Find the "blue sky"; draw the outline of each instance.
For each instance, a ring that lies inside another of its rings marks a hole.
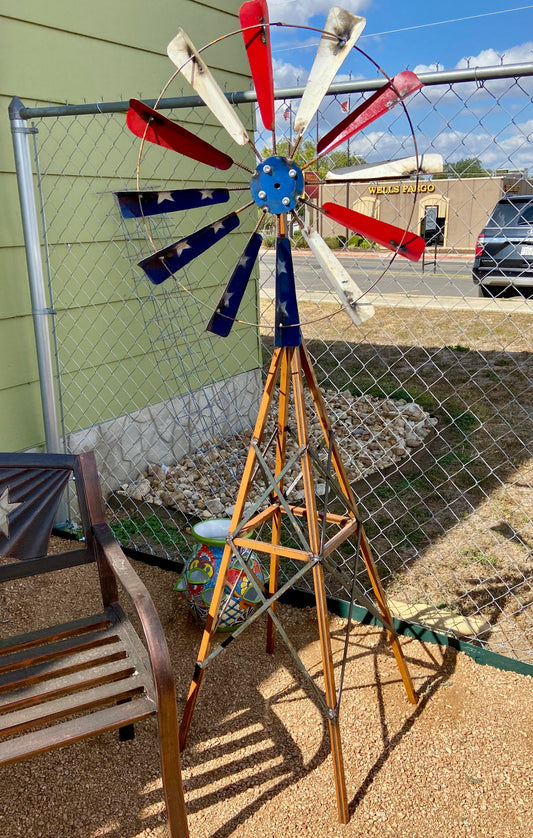
[[[515,63],[533,62],[533,5],[503,0],[470,0],[469,4],[455,0],[439,5],[415,0],[405,3],[389,0],[345,0],[338,4],[366,18],[367,23],[358,45],[391,76],[406,68],[418,72]],[[460,86],[461,100],[436,88],[425,88],[424,95],[418,94],[412,99],[417,138],[423,151],[438,151],[449,161],[478,155],[489,168],[533,168],[533,79],[526,79],[519,87],[508,82],[492,82],[479,91],[474,84]],[[319,34],[303,29],[271,27],[276,88],[304,85],[316,50]],[[359,152],[368,160],[409,155],[409,142],[403,127],[393,119],[385,130],[380,124],[360,138]],[[270,20],[320,28],[324,26],[331,0],[269,0]],[[376,77],[376,68],[354,50],[336,79]],[[343,116],[330,106],[328,120],[333,124]]]
[[[346,0],[338,5],[366,18],[366,26],[358,44],[391,74],[409,65],[409,69],[434,67],[437,62],[440,69],[451,69],[465,65],[466,59],[471,59],[471,65],[499,62],[501,54],[505,63],[533,61],[533,6],[518,2],[505,4],[502,0],[474,0],[469,3],[452,0],[445,4],[433,4],[420,0],[401,3],[391,0]],[[319,35],[301,30],[274,30],[272,35],[274,58],[289,65],[309,69]],[[270,20],[323,28],[328,9],[332,3],[328,0],[269,0]]]

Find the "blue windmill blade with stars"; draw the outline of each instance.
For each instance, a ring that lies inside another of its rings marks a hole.
[[[205,206],[224,203],[228,201],[230,192],[229,188],[200,188],[198,189],[186,189],[166,191],[119,191],[114,193],[117,200],[123,218],[138,218],[197,208]]]
[[[279,237],[276,243],[276,293],[275,316],[275,347],[294,347],[301,345],[302,337],[299,322],[299,316],[296,296],[294,272],[290,241],[284,237]]]
[[[142,260],[138,263],[153,284],[158,285],[203,253],[239,226],[239,219],[237,213],[233,212],[213,223],[166,247],[159,250]]]
[[[224,338],[228,336],[234,323],[261,246],[263,238],[259,233],[254,232],[251,237],[233,272],[233,273],[212,317],[205,329]]]

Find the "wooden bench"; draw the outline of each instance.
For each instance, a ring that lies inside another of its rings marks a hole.
[[[177,712],[174,680],[164,634],[150,594],[135,572],[107,525],[94,454],[73,455],[0,454],[0,555],[4,557],[0,566],[0,582],[32,577],[39,586],[39,574],[87,563],[97,563],[96,586],[100,588],[103,606],[100,613],[0,641],[0,763],[13,762],[116,727],[122,739],[132,738],[134,724],[152,715],[157,715],[162,775],[171,838],[186,838],[188,833],[180,767]],[[67,486],[75,487],[84,536],[83,546],[63,553],[48,554],[48,542],[55,518]],[[119,603],[119,583],[130,598],[143,628],[143,643]]]

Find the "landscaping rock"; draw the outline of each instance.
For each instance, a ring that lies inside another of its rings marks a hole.
[[[333,433],[350,480],[354,481],[395,464],[412,455],[431,433],[437,421],[418,405],[404,400],[366,396],[354,396],[348,393],[326,394],[324,399],[333,427]],[[175,509],[185,515],[203,518],[226,516],[231,514],[252,434],[251,430],[227,439],[213,441],[193,454],[189,454],[174,466],[162,466],[152,462],[132,483],[122,485],[117,493],[134,499]],[[313,409],[307,409],[310,442],[325,462],[327,454],[319,421]],[[287,458],[293,457],[298,448],[294,414],[290,410]],[[247,501],[254,503],[266,486],[261,474],[257,474]],[[267,423],[263,440],[269,440],[275,434],[276,418],[272,414]],[[285,481],[287,487],[299,474],[296,464],[289,472]],[[266,456],[272,469],[275,445],[273,441]],[[302,491],[301,480],[294,488],[293,498]]]

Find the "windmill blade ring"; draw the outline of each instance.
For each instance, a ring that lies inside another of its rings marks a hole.
[[[275,105],[270,34],[272,26],[288,26],[321,34],[313,65],[295,119],[296,144],[292,149],[293,155],[337,72],[353,48],[377,66],[356,44],[366,21],[340,7],[331,8],[324,29],[269,21],[267,0],[245,0],[238,13],[241,27],[197,49],[181,28],[166,48],[176,70],[152,108],[138,100],[131,100],[127,121],[131,131],[142,139],[137,172],[137,192],[117,191],[116,196],[123,218],[142,218],[155,252],[137,262],[154,285],[164,282],[239,227],[239,213],[255,203],[265,216],[270,213],[278,217],[275,268],[276,304],[273,330],[276,346],[298,346],[302,340],[293,259],[285,221],[288,211],[298,216],[299,205],[306,202],[303,172],[314,160],[300,167],[291,159],[291,144],[286,158],[276,154]],[[236,166],[251,173],[251,203],[165,246],[157,247],[155,241],[161,241],[160,233],[149,235],[148,220],[177,211],[195,210],[230,201],[230,193],[246,186],[205,187],[161,190],[139,188],[140,157],[144,141],[172,150],[221,172]],[[203,58],[204,50],[234,35],[242,36],[264,129],[272,131],[274,154],[261,159],[228,96],[222,91]],[[161,114],[158,108],[166,89],[180,72],[239,146],[251,146],[260,161],[255,171]],[[422,85],[415,75],[407,70],[391,79],[379,68],[387,80],[383,86],[316,143],[320,157],[390,109],[402,101]],[[413,261],[419,258],[425,242],[409,230],[388,224],[327,201],[320,210],[332,220],[394,252]],[[300,221],[301,232],[333,291],[337,295],[354,323],[360,325],[374,313],[371,305],[363,301],[363,293],[320,235]],[[213,335],[229,336],[264,241],[258,230],[261,220],[252,232],[206,327]],[[415,168],[419,171],[419,160],[415,142]],[[409,163],[404,159],[396,167],[399,171]],[[368,179],[373,164],[366,164]],[[202,307],[210,304],[195,298]],[[307,320],[316,323],[322,316]]]

